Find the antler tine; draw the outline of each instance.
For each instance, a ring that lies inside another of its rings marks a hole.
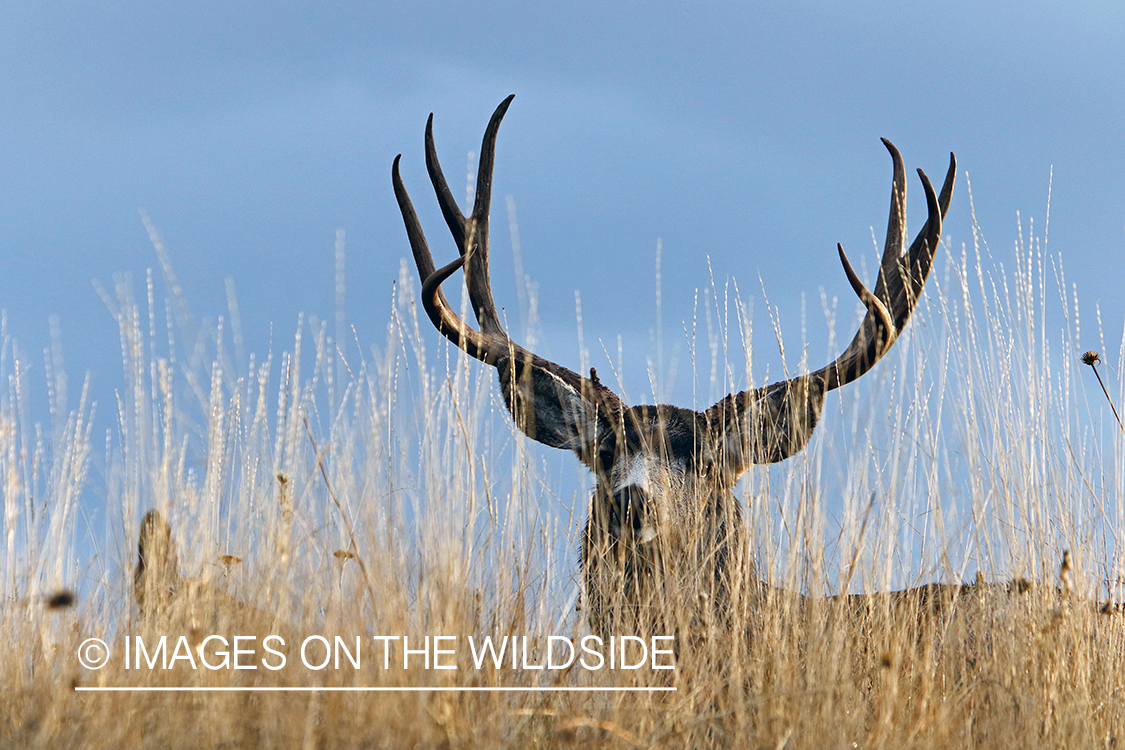
[[[496,311],[491,289],[488,258],[489,248],[489,219],[496,141],[500,124],[514,96],[510,95],[495,109],[483,136],[477,176],[476,195],[470,225],[474,247],[466,269],[466,279],[472,304],[482,331],[506,336]]]
[[[423,281],[421,295],[423,307],[434,326],[445,336],[471,356],[487,363],[492,364],[509,352],[508,347],[501,342],[486,336],[468,326],[452,309],[446,302],[440,287],[445,280],[464,265],[465,257],[460,257],[432,273]]]
[[[916,305],[927,277],[940,240],[944,213],[941,207],[938,196],[926,174],[919,168],[917,172],[923,184],[927,201],[928,214],[927,222],[920,231],[918,240],[912,244],[906,259],[912,286],[908,293],[909,308],[904,315],[908,317]],[[906,320],[905,316],[901,322],[895,321],[900,329]]]
[[[867,308],[870,314],[876,316],[878,323],[881,327],[882,333],[896,331],[891,314],[882,301],[868,290],[857,275],[843,250],[842,245],[838,243],[838,253],[846,275],[853,289],[862,302]],[[876,355],[880,357],[885,349],[877,344]],[[887,349],[893,338],[884,345]]]
[[[433,133],[433,113],[429,114],[425,131],[425,154],[427,170],[434,189],[444,218],[458,248],[460,254],[464,254],[466,249],[465,236],[465,226],[466,220],[455,200],[444,176],[438,160]]]
[[[394,192],[402,215],[416,265],[421,278],[426,279],[434,273],[435,267],[427,242],[411,200],[401,178],[399,165],[401,158],[400,154],[395,157],[392,167],[392,180]]]
[[[461,255],[468,259],[465,270],[470,299],[476,317],[484,333],[506,336],[497,313],[491,290],[488,262],[488,230],[492,180],[496,141],[500,124],[514,96],[510,94],[495,110],[486,129],[482,142],[477,178],[476,196],[471,216],[468,220],[459,209],[441,169],[433,136],[431,113],[426,130],[426,156],[427,168],[446,222]]]
[[[892,189],[887,231],[881,266],[886,267],[889,259],[897,259],[901,256],[906,240],[906,187],[905,170],[901,154],[895,145],[885,138],[880,138],[882,142],[892,156],[893,170]],[[884,281],[881,274],[879,281]]]
[[[889,304],[900,296],[905,284],[905,273],[902,267],[904,249],[906,241],[906,195],[907,189],[904,164],[899,150],[886,138],[880,139],[892,157],[893,175],[889,216],[885,243],[874,293],[875,297]]]
[[[940,236],[940,229],[937,237],[931,242],[927,238],[931,235],[929,219],[907,251],[909,267],[912,271],[913,296],[917,297],[920,293],[930,270]],[[950,163],[937,201],[942,221],[948,210],[954,185],[956,173],[956,156],[951,152],[950,157]],[[904,319],[897,324],[901,327],[905,323]]]

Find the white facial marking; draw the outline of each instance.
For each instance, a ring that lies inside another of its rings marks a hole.
[[[638,455],[631,458],[626,472],[622,480],[618,482],[615,491],[619,492],[625,488],[630,486],[634,486],[647,493],[650,489],[649,484],[649,457],[642,455]]]

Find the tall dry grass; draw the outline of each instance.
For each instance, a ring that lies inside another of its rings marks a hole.
[[[673,671],[474,669],[466,637],[586,635],[576,559],[587,498],[544,468],[544,452],[513,428],[488,369],[442,343],[415,309],[417,281],[404,270],[392,303],[385,342],[343,346],[344,327],[309,318],[285,351],[241,359],[223,328],[194,332],[175,292],[161,302],[151,273],[140,298],[126,278],[104,293],[120,330],[126,386],[100,405],[114,414],[107,436],[92,434],[92,396],[84,386],[75,404],[50,349],[47,358],[49,424],[33,423],[25,362],[6,336],[0,366],[0,448],[5,470],[0,745],[99,747],[295,746],[316,747],[1109,747],[1125,735],[1125,618],[1098,614],[1090,602],[1119,599],[1125,519],[1125,439],[1078,362],[1086,344],[1061,264],[1030,231],[999,264],[978,235],[969,249],[946,249],[908,334],[865,381],[835,397],[809,451],[781,465],[751,471],[740,490],[759,574],[776,587],[763,601],[746,596],[731,614],[744,628],[698,622]],[[158,508],[170,522],[182,571],[215,611],[206,626],[222,634],[280,632],[292,643],[310,634],[364,638],[362,667],[312,671],[291,660],[283,670],[126,669],[120,656],[130,635],[201,638],[198,622],[142,620],[132,598],[137,527],[146,509]],[[734,297],[715,291],[704,336],[687,344],[709,395],[742,386],[753,371],[750,322]],[[81,692],[96,687],[673,687],[676,691],[368,692]],[[858,610],[821,595],[976,580],[986,583],[959,601],[955,618],[874,598]],[[384,668],[376,635],[458,635],[455,670]],[[115,655],[101,671],[83,669],[76,658],[79,643],[95,635],[107,641]],[[77,588],[77,605],[48,608],[46,596]],[[844,332],[853,319],[825,302],[827,322]],[[1107,374],[1121,403],[1122,346]],[[90,529],[86,504],[104,502],[104,528]],[[1004,594],[1004,582],[1021,577],[1033,583],[1025,594]]]

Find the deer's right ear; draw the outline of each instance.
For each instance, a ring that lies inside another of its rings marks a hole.
[[[150,510],[142,520],[138,540],[138,556],[134,579],[134,595],[142,614],[152,611],[168,601],[177,589],[180,581],[178,558],[170,527],[157,510]]]
[[[505,402],[517,426],[532,439],[549,446],[573,451],[585,465],[596,470],[606,456],[612,457],[615,443],[614,420],[619,418],[619,409],[614,409],[617,398],[598,382],[580,378],[569,370],[557,366],[545,367],[536,364],[513,367],[510,359],[497,363],[500,383]],[[605,391],[611,398],[605,398],[599,391]],[[590,392],[584,394],[580,388]]]
[[[728,396],[705,413],[711,424],[716,426],[716,447],[719,452],[713,459],[718,465],[726,484],[731,485],[753,464],[764,464],[782,461],[803,450],[816,427],[823,409],[825,390],[824,380],[818,376],[805,376]]]

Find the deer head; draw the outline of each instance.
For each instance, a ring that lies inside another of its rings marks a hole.
[[[506,334],[494,301],[489,278],[489,213],[496,137],[513,96],[499,104],[487,126],[481,148],[474,207],[468,218],[459,210],[438,163],[430,114],[425,133],[426,168],[460,257],[438,269],[399,173],[399,155],[392,165],[393,185],[422,284],[421,302],[434,327],[466,353],[497,369],[503,397],[515,423],[528,437],[549,446],[571,450],[595,474],[596,482],[582,543],[582,564],[591,625],[601,632],[666,609],[669,595],[711,601],[713,612],[722,612],[733,588],[742,585],[750,563],[738,505],[731,488],[750,465],[782,461],[805,447],[822,411],[825,393],[862,377],[892,346],[905,327],[919,299],[932,264],[954,184],[956,165],[953,155],[939,195],[919,169],[928,208],[928,220],[912,243],[906,247],[906,180],[900,153],[888,140],[882,140],[893,160],[891,203],[885,247],[874,292],[861,282],[840,245],[837,252],[849,282],[868,311],[851,343],[837,359],[815,372],[728,396],[703,412],[665,405],[630,407],[601,382],[592,367],[588,379],[521,347]],[[440,285],[462,268],[478,329],[467,324],[447,302]]]

